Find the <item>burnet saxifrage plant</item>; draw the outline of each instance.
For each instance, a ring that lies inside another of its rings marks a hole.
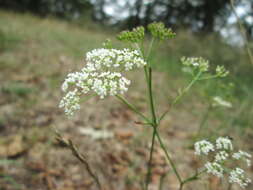
[[[205,156],[209,158],[203,167],[196,171],[196,173],[184,180],[178,170],[176,164],[171,157],[160,135],[159,126],[162,119],[168,114],[170,109],[187,93],[194,84],[200,81],[209,80],[228,76],[228,71],[222,66],[217,66],[214,73],[210,71],[209,62],[201,57],[192,57],[188,58],[184,57],[181,60],[184,70],[193,77],[187,86],[179,90],[178,94],[172,102],[169,109],[159,116],[156,113],[156,106],[153,98],[152,73],[152,67],[150,60],[152,49],[155,43],[167,40],[175,37],[175,33],[170,29],[165,27],[163,23],[153,23],[148,25],[147,31],[142,27],[138,27],[130,31],[123,31],[118,35],[118,39],[130,45],[130,48],[120,49],[114,49],[108,41],[105,43],[103,48],[93,50],[86,53],[86,65],[80,71],[68,74],[62,85],[62,91],[66,93],[60,102],[59,107],[64,109],[67,116],[72,117],[75,112],[81,108],[82,98],[91,95],[96,95],[103,99],[109,96],[114,96],[138,115],[143,121],[141,123],[145,126],[149,126],[153,129],[147,174],[145,182],[145,189],[148,190],[152,171],[151,165],[153,156],[154,144],[157,139],[179,183],[179,190],[183,189],[184,185],[198,179],[204,174],[208,174],[213,175],[219,178],[224,178],[226,175],[229,183],[235,183],[244,188],[252,181],[246,177],[245,171],[236,165],[240,161],[244,161],[250,167],[251,155],[243,151],[234,152],[233,146],[231,140],[225,137],[219,137],[214,144],[206,140],[199,141],[195,143],[195,154],[198,156]],[[140,112],[135,105],[130,103],[123,96],[128,90],[131,81],[125,77],[125,73],[135,69],[143,69],[147,88],[150,112],[149,117]],[[146,32],[150,32],[152,38],[149,43],[146,50],[143,44]]]

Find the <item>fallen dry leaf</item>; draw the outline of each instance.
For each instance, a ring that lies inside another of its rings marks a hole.
[[[132,131],[123,130],[119,130],[115,132],[115,136],[119,139],[122,140],[126,140],[132,137],[134,136],[132,135],[134,135]]]
[[[15,135],[8,138],[4,143],[0,145],[0,157],[6,157],[11,158],[19,156],[27,151],[27,147],[24,142],[23,140],[23,136],[19,135]]]

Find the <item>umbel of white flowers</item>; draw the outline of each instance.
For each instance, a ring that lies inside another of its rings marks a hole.
[[[250,160],[252,156],[248,153],[241,150],[237,152],[233,152],[234,148],[233,149],[232,141],[227,137],[220,137],[216,139],[216,143],[214,144],[206,140],[202,140],[195,143],[195,154],[201,156],[208,156],[209,160],[204,166],[207,173],[214,175],[220,178],[221,178],[226,174],[228,174],[228,180],[230,183],[234,183],[238,184],[243,188],[245,188],[250,182],[251,184],[251,179],[247,178],[244,170],[238,167],[234,168],[229,168],[229,164],[232,160],[237,161],[241,161],[245,162],[247,167],[251,167],[251,160]]]
[[[127,71],[132,70],[136,68],[140,68],[146,65],[146,63],[137,50],[124,49],[122,50],[100,48],[102,49],[95,49],[91,51],[86,53],[86,66],[79,72],[69,73],[66,78],[62,85],[62,90],[68,93],[61,99],[59,107],[64,108],[66,115],[71,116],[73,115],[75,111],[80,109],[80,97],[82,94],[93,93],[97,94],[101,99],[109,95],[114,96],[112,95],[122,94],[126,92],[131,82],[123,76],[123,71]]]

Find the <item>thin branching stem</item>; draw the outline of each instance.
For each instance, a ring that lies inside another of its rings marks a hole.
[[[184,185],[192,181],[194,181],[200,178],[199,177],[199,176],[207,171],[206,170],[206,169],[203,170],[199,172],[196,172],[194,175],[187,178],[182,181],[181,181],[180,185],[179,190],[183,190]]]
[[[157,122],[155,110],[153,97],[152,86],[152,69],[150,66],[148,69],[149,74],[148,72],[149,79],[148,84],[148,89],[149,93],[147,94],[149,94],[150,106],[152,117],[152,119],[153,127],[157,127]]]
[[[245,47],[246,50],[250,60],[250,61],[253,66],[253,57],[250,47],[250,45],[247,38],[245,29],[241,20],[236,11],[234,3],[234,0],[230,0],[230,4],[233,12],[236,17],[240,32],[242,35],[244,41]]]
[[[199,72],[191,81],[179,94],[173,101],[170,106],[169,109],[166,110],[161,116],[158,121],[159,124],[169,112],[172,108],[172,107],[178,103],[181,98],[185,95],[194,84],[194,83],[198,81],[200,76],[201,76],[202,72]]]
[[[172,105],[173,105],[177,104],[182,97],[186,94],[193,85],[194,83],[198,81],[200,76],[202,73],[203,72],[199,72],[193,79],[186,88],[184,88],[182,92],[176,97],[172,103]]]
[[[145,72],[147,83],[148,88],[148,92],[150,107],[152,118],[152,125],[151,125],[153,129],[152,140],[150,152],[148,167],[148,171],[146,181],[146,190],[148,190],[148,187],[150,180],[152,168],[152,161],[154,149],[155,139],[157,131],[157,126],[158,128],[157,121],[153,97],[152,86],[152,69],[150,66],[148,69],[148,74],[147,72],[147,68],[145,68]]]
[[[206,80],[218,78],[221,76],[217,74],[212,76],[200,78],[198,79],[199,81],[202,80]]]
[[[163,150],[167,159],[172,167],[173,171],[175,174],[177,178],[181,185],[182,182],[182,179],[178,171],[174,162],[170,156],[168,152],[166,147],[165,146],[165,145],[162,140],[158,132],[159,131],[156,131],[156,135],[158,139],[160,146]]]
[[[155,132],[156,128],[154,126],[153,128],[152,139],[150,151],[148,165],[148,170],[146,178],[146,181],[145,190],[148,190],[148,187],[150,180],[152,172],[152,163],[153,157],[154,147],[156,134],[156,130]]]
[[[130,103],[123,97],[119,95],[116,95],[117,98],[123,103],[128,106],[131,110],[137,114],[149,124],[151,123],[147,117],[138,110],[135,106]]]

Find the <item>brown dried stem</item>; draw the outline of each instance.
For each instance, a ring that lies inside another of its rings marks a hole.
[[[65,147],[71,150],[73,155],[84,165],[89,175],[92,177],[96,184],[99,190],[102,190],[101,185],[99,181],[99,179],[97,175],[93,172],[87,159],[82,153],[80,153],[78,149],[73,143],[70,139],[64,139],[58,131],[55,131],[56,135],[56,140],[60,143]]]

